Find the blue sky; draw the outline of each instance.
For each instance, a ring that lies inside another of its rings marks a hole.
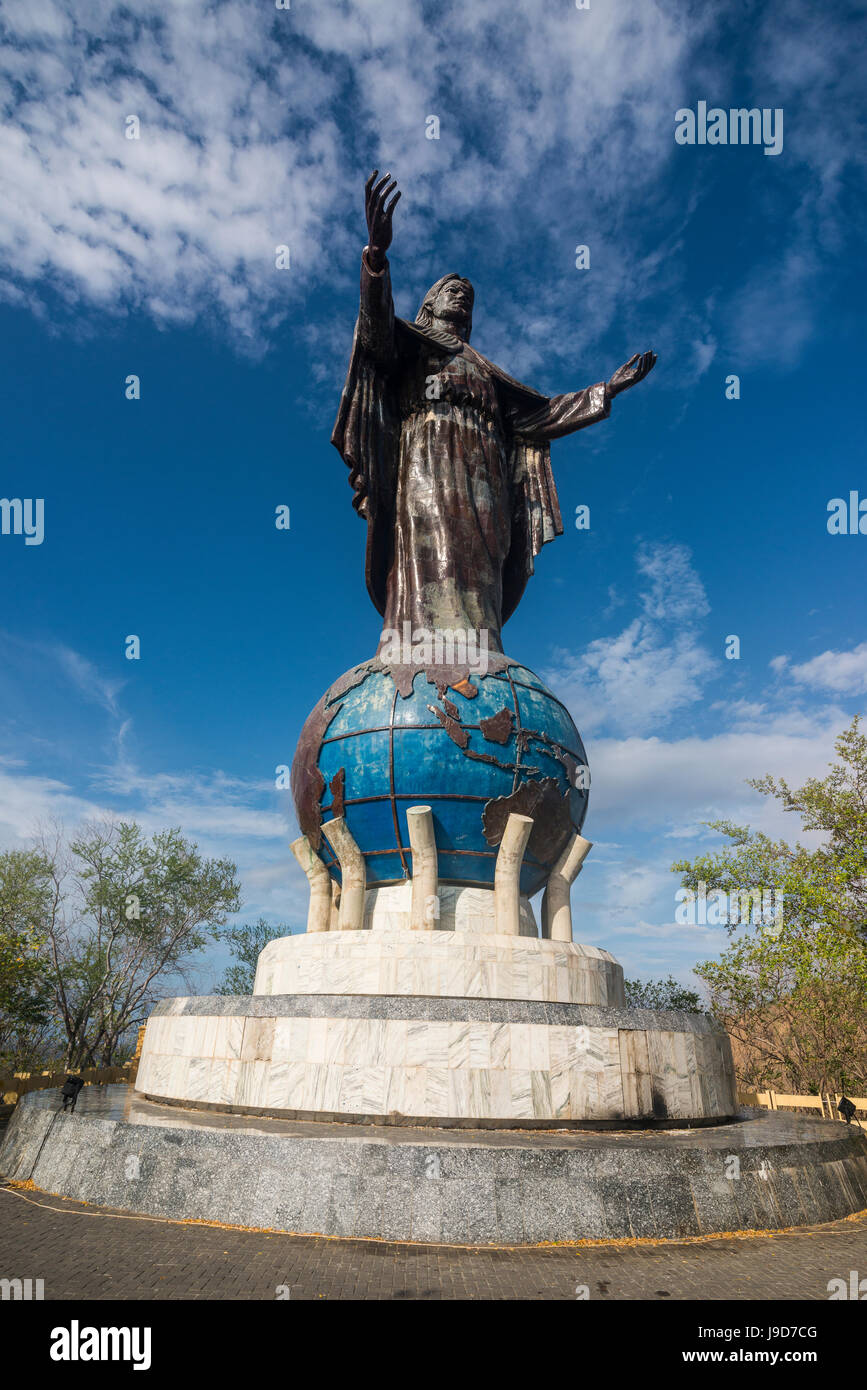
[[[375,650],[380,625],[363,586],[364,528],[352,510],[345,468],[328,441],[351,340],[364,229],[361,190],[370,168],[392,169],[403,189],[390,259],[399,313],[412,317],[427,286],[453,268],[475,282],[474,344],[511,373],[551,393],[601,381],[635,351],[654,346],[660,361],[650,380],[614,403],[611,420],[553,446],[566,534],[546,550],[503,644],[566,699],[587,746],[594,782],[585,832],[596,844],[573,894],[576,937],[612,949],[629,973],[690,975],[690,964],[721,949],[723,931],[675,925],[673,860],[709,846],[702,821],[723,815],[791,836],[795,827],[743,784],[769,770],[796,783],[825,770],[835,738],[867,693],[864,575],[867,537],[828,535],[827,502],[867,486],[863,457],[864,21],[854,6],[626,1],[602,4],[363,0],[353,3],[136,4],[134,14],[106,3],[4,0],[0,153],[0,348],[4,443],[0,494],[45,499],[44,543],[0,535],[0,844],[23,845],[40,821],[126,812],[151,828],[177,823],[207,851],[237,858],[248,917],[303,924],[306,886],[286,847],[296,831],[288,795],[274,789],[274,768],[290,761],[304,716],[334,677]],[[674,112],[701,102],[784,110],[783,152],[767,157],[760,146],[678,146]],[[569,524],[579,503],[590,505],[590,531]],[[129,633],[141,636],[141,661],[123,657]],[[141,377],[141,400],[124,399],[127,375]],[[291,507],[291,530],[274,529],[277,505]],[[741,660],[724,659],[727,635],[740,636]],[[575,246],[590,246],[590,269],[575,269]],[[279,244],[290,246],[290,270],[274,268]],[[725,399],[728,375],[740,376],[740,400]],[[140,139],[124,138],[129,114],[140,118]],[[428,115],[440,118],[440,140],[425,138]],[[215,956],[202,970],[206,987],[223,962]]]

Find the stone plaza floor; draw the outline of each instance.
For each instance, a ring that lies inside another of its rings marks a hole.
[[[683,1242],[519,1248],[461,1248],[269,1233],[134,1216],[67,1200],[33,1189],[0,1186],[0,1274],[44,1278],[46,1300],[123,1299],[273,1300],[279,1295],[298,1300],[463,1300],[574,1300],[584,1285],[591,1300],[828,1300],[828,1281],[867,1268],[867,1213],[825,1225],[760,1236],[707,1238]]]

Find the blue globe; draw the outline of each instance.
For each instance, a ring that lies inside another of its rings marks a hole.
[[[510,810],[533,816],[535,822],[522,868],[521,891],[529,896],[538,891],[574,830],[580,831],[587,811],[589,780],[584,745],[566,708],[530,669],[515,662],[453,687],[436,687],[419,668],[407,697],[400,694],[389,669],[375,659],[350,670],[326,692],[305,723],[293,763],[292,787],[299,824],[339,882],[339,867],[320,827],[341,814],[364,857],[369,887],[398,883],[411,876],[412,863],[406,819],[407,808],[422,804],[432,807],[441,882],[493,887],[497,847]]]

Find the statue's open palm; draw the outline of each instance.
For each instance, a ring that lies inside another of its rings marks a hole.
[[[368,231],[368,257],[373,269],[379,269],[384,261],[385,255],[392,241],[392,214],[401,195],[400,191],[394,192],[397,187],[396,181],[392,180],[389,173],[378,180],[378,170],[374,170],[365,186],[365,208]]]
[[[614,396],[638,383],[649,374],[656,362],[657,358],[655,352],[648,351],[640,354],[636,354],[613,374],[608,383],[609,395]]]

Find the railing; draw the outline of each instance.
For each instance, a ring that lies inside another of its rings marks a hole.
[[[843,1096],[835,1093],[827,1093],[815,1095],[806,1095],[779,1093],[772,1090],[758,1091],[738,1090],[738,1100],[741,1105],[752,1108],[783,1109],[818,1109],[823,1117],[836,1120],[843,1119],[837,1108]],[[867,1097],[849,1096],[857,1111],[867,1112]],[[851,1122],[867,1130],[867,1118],[859,1118],[856,1113]]]

